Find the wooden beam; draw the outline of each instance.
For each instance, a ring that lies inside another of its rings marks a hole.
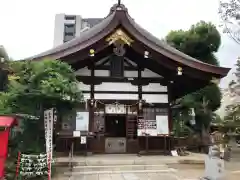
[[[98,65],[98,67],[97,65],[95,69],[98,70],[110,70],[110,66],[108,65]],[[124,70],[131,71],[137,71],[138,69],[139,68],[135,67],[124,66]]]
[[[98,76],[93,79],[89,76],[77,76],[77,79],[85,84],[92,84],[90,83],[97,84],[104,82],[117,82],[121,83],[128,82],[134,85],[138,85],[139,84],[144,85],[148,85],[150,83],[160,83],[162,85],[166,85],[167,82],[162,78],[143,78],[139,79],[135,77],[136,78],[126,77],[121,78],[109,77],[104,77]]]
[[[142,67],[142,68],[146,68],[161,76],[162,76],[166,79],[172,79],[173,73],[172,71],[163,66],[162,66],[158,63],[152,59],[151,58],[147,58],[147,59],[142,56],[132,49],[130,48],[128,48],[126,55],[129,59],[130,59],[135,63],[136,63]]]
[[[94,91],[94,94],[138,94],[138,91]],[[144,94],[158,95],[163,94],[165,95],[169,93],[167,92],[142,92],[141,95]],[[88,91],[85,90],[80,92],[84,93],[91,93],[91,91],[89,91]]]
[[[135,41],[129,49],[132,53],[137,54],[139,55],[144,53],[144,51],[148,51],[150,53],[148,59],[152,59],[154,61],[160,66],[166,69],[167,73],[172,74],[172,76],[174,76],[170,79],[174,79],[173,77],[176,76],[177,76],[177,67],[179,67],[179,66],[183,68],[183,75],[185,75],[189,77],[193,77],[200,80],[207,80],[214,76],[213,74],[207,73],[204,72],[188,66],[184,65],[169,58],[165,56],[154,51],[150,48],[142,45],[142,43],[138,41]]]
[[[124,61],[128,66],[127,67],[137,68],[137,67],[133,65],[130,61],[125,58],[124,57]]]
[[[106,59],[102,62],[100,64],[96,64],[99,62],[95,62],[95,70],[99,65],[100,67],[103,66],[110,61],[110,57],[106,57],[108,58]],[[100,59],[100,61],[101,61],[101,60]]]
[[[68,63],[72,66],[72,67],[74,70],[78,70],[86,66],[87,64],[88,66],[93,62],[97,62],[105,57],[110,55],[111,53],[112,55],[112,49],[109,47],[107,47],[101,51],[97,53],[96,53],[94,57],[89,56],[89,52],[87,51],[86,53],[88,52],[88,55],[83,56],[79,56],[79,54],[75,53],[77,54],[72,55],[69,57],[67,58],[69,59],[64,61]]]

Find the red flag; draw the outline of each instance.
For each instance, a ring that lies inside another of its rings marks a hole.
[[[1,143],[0,150],[0,178],[4,177],[4,168],[6,159],[8,155],[8,145],[9,133],[9,129],[8,127],[5,131],[1,131],[0,134],[0,143],[1,141],[0,145]]]

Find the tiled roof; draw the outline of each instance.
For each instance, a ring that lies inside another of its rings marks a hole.
[[[104,18],[86,18],[82,19],[83,21],[88,23],[90,26],[91,27],[92,27],[100,23],[103,19]]]

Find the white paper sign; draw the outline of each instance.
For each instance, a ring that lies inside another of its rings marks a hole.
[[[126,114],[126,107],[123,105],[115,104],[117,105],[113,104],[108,104],[110,105],[106,105],[105,108],[105,113],[108,114]]]
[[[44,118],[45,132],[46,148],[46,153],[49,154],[50,152],[50,158],[52,158],[52,141],[53,131],[54,111],[53,109],[49,109],[49,110],[44,111]]]
[[[77,112],[76,115],[76,131],[88,131],[89,123],[89,112]]]
[[[177,157],[178,156],[178,152],[176,150],[172,150],[171,152],[172,156]]]
[[[138,131],[137,129],[138,136],[147,136],[145,135],[153,136],[157,136],[157,127],[156,120],[149,120],[139,119],[138,122]]]
[[[81,136],[81,144],[86,144],[86,136]]]
[[[52,139],[53,134],[53,130],[54,114],[54,110],[53,108],[45,111],[44,112],[44,119],[45,133],[46,147],[46,151],[48,158],[47,163],[49,166],[49,173],[51,177],[51,170],[52,154],[52,150],[53,142],[52,144],[53,137]]]
[[[81,136],[81,132],[79,131],[73,131],[73,137],[80,137]]]
[[[156,116],[157,126],[157,134],[160,135],[169,135],[169,125],[168,116]]]

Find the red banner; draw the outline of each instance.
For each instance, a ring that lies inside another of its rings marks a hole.
[[[0,140],[1,144],[0,149],[0,178],[4,177],[4,168],[6,159],[8,155],[8,145],[9,133],[9,129],[8,127],[5,131],[1,131],[0,134]]]

